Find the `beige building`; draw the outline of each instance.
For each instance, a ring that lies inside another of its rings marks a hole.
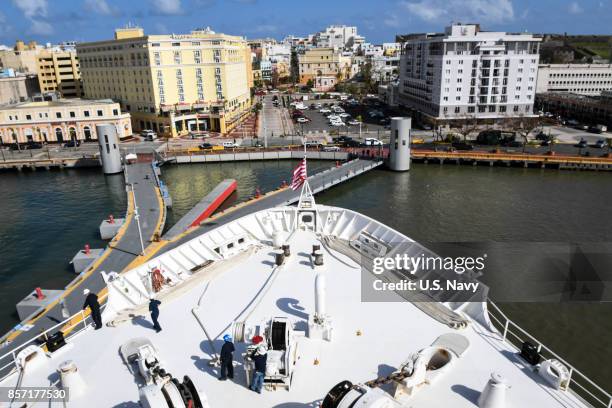
[[[60,143],[74,139],[83,140],[97,140],[95,124],[110,123],[115,124],[120,138],[132,135],[130,115],[122,112],[119,104],[109,100],[87,100],[73,98],[75,99],[64,99],[48,102],[26,102],[0,107],[0,144],[38,142]]]
[[[32,41],[26,45],[23,41],[18,40],[12,50],[0,50],[0,65],[5,68],[10,68],[20,72],[36,74],[38,69],[37,56],[42,48],[36,44],[36,42]]]
[[[313,48],[306,50],[298,56],[300,80],[300,84],[307,85],[311,80],[315,90],[322,91],[326,91],[332,89],[336,83],[351,78],[353,74],[353,70],[351,58],[347,56],[343,56],[341,52],[333,48]]]
[[[0,105],[12,104],[26,101],[36,94],[40,92],[38,85],[38,79],[36,75],[19,75],[19,76],[0,78]]]
[[[225,133],[234,128],[251,108],[250,86],[252,79],[250,49],[242,37],[214,33],[208,29],[195,31],[184,35],[145,35],[141,28],[116,29],[114,40],[78,44],[77,48],[85,97],[91,98],[111,98],[120,102],[123,109],[131,113],[134,130],[152,129],[162,136],[173,137],[192,131],[210,130]]]
[[[78,59],[75,51],[66,51],[42,50],[37,57],[39,85],[41,92],[57,92],[63,97],[79,97],[83,96]]]

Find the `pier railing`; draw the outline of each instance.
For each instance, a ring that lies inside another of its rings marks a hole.
[[[0,357],[0,382],[4,380],[11,375],[18,369],[16,358],[20,351],[31,345],[35,345],[43,348],[48,338],[57,332],[69,333],[64,339],[67,341],[87,329],[93,322],[90,315],[85,310],[81,310],[73,315],[31,338],[31,339],[15,347],[10,351]],[[105,304],[100,307],[103,309]]]
[[[523,342],[529,342],[536,346],[539,354],[544,360],[549,359],[555,359],[562,363],[569,371],[569,378],[568,384],[564,391],[572,392],[586,403],[594,407],[598,407],[612,408],[612,395],[597,384],[533,336],[527,332],[507,317],[495,303],[488,301],[488,315],[492,323],[499,331],[503,341],[520,351]]]

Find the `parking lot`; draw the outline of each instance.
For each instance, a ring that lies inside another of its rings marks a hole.
[[[302,110],[305,117],[310,121],[306,123],[295,123],[296,130],[307,135],[330,134],[349,135],[357,139],[367,137],[388,138],[388,131],[383,124],[378,123],[383,116],[375,117],[371,117],[366,113],[370,110],[375,109],[383,110],[378,108],[370,108],[365,105],[352,105],[335,100],[317,100],[313,101],[303,101],[307,108]],[[330,106],[341,106],[350,117],[343,117],[344,126],[332,126],[325,114],[318,111],[322,108],[330,108]],[[352,125],[347,124],[352,120],[362,119],[362,126],[356,124]],[[320,109],[316,107],[310,108],[314,103],[316,106],[321,105]]]

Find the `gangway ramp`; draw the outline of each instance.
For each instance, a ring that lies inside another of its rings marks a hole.
[[[236,189],[237,183],[235,179],[225,179],[220,183],[184,216],[171,228],[164,234],[163,238],[169,240],[174,238],[189,228],[198,226],[215,212]]]

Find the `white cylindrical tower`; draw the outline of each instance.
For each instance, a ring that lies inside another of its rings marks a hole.
[[[389,150],[389,156],[388,165],[391,170],[398,171],[408,171],[410,168],[410,144],[411,118],[407,117],[393,117],[391,120],[391,130]]]
[[[315,315],[321,317],[325,316],[326,310],[325,298],[326,296],[326,285],[325,276],[321,273],[317,273],[315,280]]]
[[[97,124],[96,129],[100,152],[100,157],[102,164],[104,174],[112,174],[119,173],[123,170],[118,138],[117,131],[114,125],[110,124]]]

